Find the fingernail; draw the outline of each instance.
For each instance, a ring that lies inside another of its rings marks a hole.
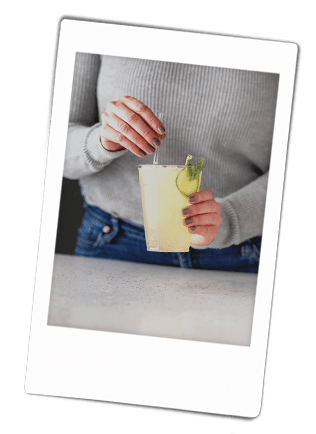
[[[196,198],[194,197],[196,196],[189,196],[189,200],[190,202],[194,202]]]
[[[152,141],[155,146],[159,147],[161,144],[159,140],[155,138],[152,140]]]
[[[187,215],[190,211],[187,207],[186,209],[183,209],[182,212],[183,215]]]
[[[196,227],[194,226],[190,226],[191,231],[192,230],[196,230]]]
[[[155,151],[155,148],[148,144],[147,146],[147,150],[152,153]]]
[[[146,156],[147,155],[146,152],[145,152],[142,150],[139,151],[139,152],[142,156]]]
[[[192,223],[192,219],[191,218],[187,218],[186,220],[185,218],[185,223],[188,224]]]
[[[159,126],[158,129],[158,130],[161,134],[165,132],[165,130],[163,126]]]

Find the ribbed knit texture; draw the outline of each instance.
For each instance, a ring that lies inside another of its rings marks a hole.
[[[184,164],[187,154],[193,154],[193,163],[205,156],[201,189],[209,189],[221,206],[222,221],[215,239],[209,248],[221,248],[240,243],[249,238],[262,234],[264,212],[279,75],[258,72],[217,68],[203,66],[77,53],[74,75],[64,173],[65,178],[79,179],[86,201],[118,217],[127,219],[138,225],[143,225],[142,209],[137,164],[152,164],[153,156],[149,155],[142,160],[129,151],[109,152],[102,147],[99,140],[101,115],[106,109],[107,102],[116,100],[125,95],[133,96],[147,105],[156,114],[164,112],[163,122],[166,127],[166,138],[159,149],[159,164]]]

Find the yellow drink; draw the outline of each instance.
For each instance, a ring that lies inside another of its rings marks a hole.
[[[142,202],[147,249],[148,251],[170,252],[188,252],[190,247],[191,235],[182,222],[184,218],[181,212],[182,208],[189,206],[188,198],[178,190],[176,183],[176,179],[179,173],[183,170],[185,166],[181,166],[171,165],[167,166],[159,165],[144,165],[139,167],[139,174],[142,198]]]

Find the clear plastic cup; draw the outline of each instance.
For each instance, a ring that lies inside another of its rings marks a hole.
[[[186,196],[178,190],[176,182],[177,176],[186,166],[152,164],[152,165],[138,165],[141,190],[144,221],[147,249],[148,251],[167,252],[188,252],[191,240],[191,235],[182,222],[184,218],[181,212],[183,208],[190,205]]]

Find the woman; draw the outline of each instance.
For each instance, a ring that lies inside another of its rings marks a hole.
[[[75,65],[64,172],[66,178],[79,180],[85,203],[86,212],[79,232],[75,254],[140,262],[198,268],[251,272],[257,272],[258,268],[278,83],[278,74],[272,74],[157,61],[77,53]],[[197,162],[204,156],[202,190],[190,197],[192,206],[183,210],[183,223],[192,235],[190,253],[169,253],[147,252],[144,235],[142,209],[137,164],[152,164],[154,150],[158,147],[161,164],[184,164],[187,155],[191,153]],[[154,115],[160,112],[165,113],[163,123]]]

